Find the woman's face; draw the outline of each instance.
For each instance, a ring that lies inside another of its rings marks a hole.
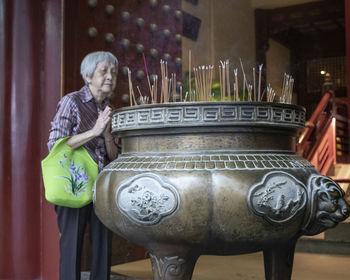
[[[114,63],[104,61],[98,63],[92,77],[85,76],[88,83],[88,85],[93,95],[98,102],[102,102],[115,88],[116,86],[117,74],[117,70]]]

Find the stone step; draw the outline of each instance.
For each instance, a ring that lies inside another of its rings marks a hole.
[[[297,242],[296,251],[296,252],[305,253],[322,254],[339,255],[350,256],[350,242],[345,242],[331,241],[320,239],[312,239],[302,238]]]
[[[336,178],[350,178],[350,164],[348,163],[337,163],[339,164],[334,164],[329,170],[327,175]]]
[[[326,241],[341,242],[346,242],[350,243],[350,223],[348,222],[344,222],[346,223],[341,223],[336,226],[335,228],[329,229],[326,231],[325,232],[325,239]]]
[[[350,164],[346,163],[347,164],[342,163],[340,164],[336,164],[331,167],[327,175],[336,181],[338,179],[336,178],[343,179],[350,179]],[[350,202],[350,183],[339,183],[340,187],[343,189],[346,194],[345,199]]]

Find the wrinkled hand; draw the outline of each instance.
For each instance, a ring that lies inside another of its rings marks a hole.
[[[111,133],[111,122],[109,122],[106,126],[106,127],[102,134],[103,134],[103,136],[106,142],[107,141],[113,141],[113,135]]]
[[[108,106],[107,105],[103,112],[99,112],[99,115],[97,120],[92,130],[97,137],[103,133],[104,135],[104,137],[107,130],[110,135],[110,128],[112,113],[112,109]]]

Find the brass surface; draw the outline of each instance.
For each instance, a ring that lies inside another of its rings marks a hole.
[[[202,102],[204,103],[160,104],[148,105],[122,109],[115,112],[113,118],[113,131],[122,138],[122,154],[102,171],[97,179],[94,200],[96,212],[106,226],[134,243],[144,246],[151,254],[154,279],[191,279],[192,271],[197,258],[200,254],[231,255],[264,251],[266,279],[290,279],[295,243],[302,234],[313,235],[337,224],[348,216],[350,209],[343,199],[344,194],[332,180],[318,174],[311,164],[294,153],[297,131],[304,126],[305,109],[292,105],[266,103]],[[321,195],[326,193],[328,201]]]

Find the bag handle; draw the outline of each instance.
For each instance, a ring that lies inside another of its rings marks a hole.
[[[43,160],[42,162],[46,162],[47,161],[52,157],[53,157],[58,153],[62,151],[62,149],[67,148],[71,149],[72,150],[82,150],[85,154],[86,152],[86,159],[90,161],[92,165],[93,164],[96,164],[94,165],[98,166],[97,164],[84,147],[83,145],[78,148],[74,149],[67,145],[66,143],[71,136],[69,136],[62,138],[58,139],[50,152]]]
[[[54,156],[60,151],[61,151],[63,147],[66,144],[67,140],[72,136],[66,136],[68,137],[61,138],[56,141],[53,147],[49,153],[43,160],[43,162],[47,161],[50,158]]]

